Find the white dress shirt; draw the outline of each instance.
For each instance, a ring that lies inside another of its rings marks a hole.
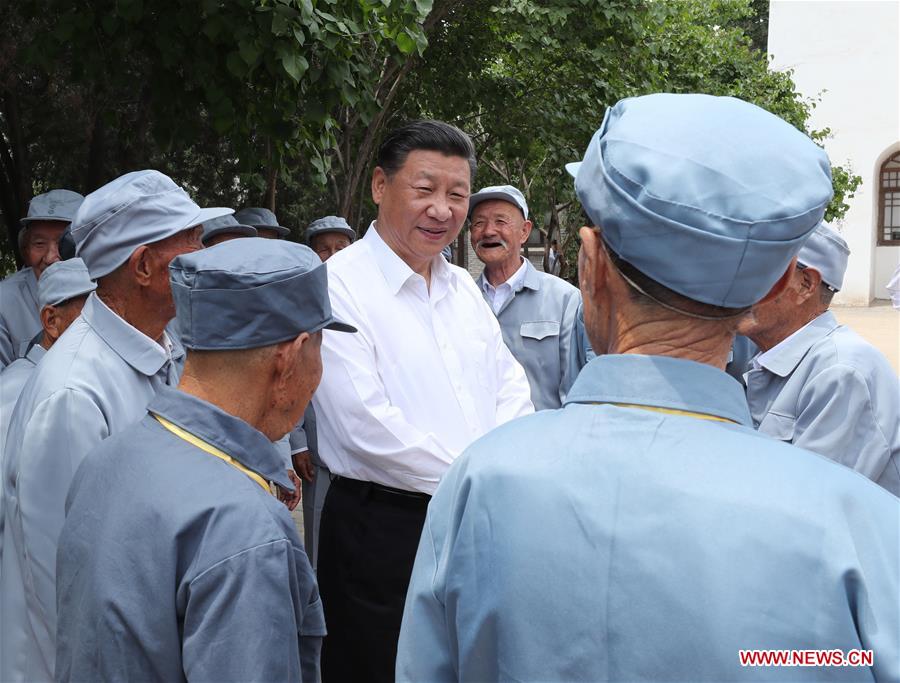
[[[323,379],[314,397],[320,456],[331,472],[340,476],[431,494],[451,462],[473,441],[507,420],[533,412],[527,377],[504,343],[498,324],[469,273],[437,256],[432,263],[430,292],[424,278],[413,271],[381,238],[373,224],[364,237],[328,260],[330,302],[335,316],[358,327],[357,335],[325,331],[322,345]]]
[[[526,273],[526,266],[525,259],[520,257],[522,261],[518,270],[505,282],[496,287],[491,284],[485,276],[482,281],[483,292],[496,316],[500,311],[504,306],[524,285]]]

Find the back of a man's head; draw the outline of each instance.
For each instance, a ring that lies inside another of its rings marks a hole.
[[[693,325],[712,324],[734,331],[734,321],[784,282],[790,264],[823,215],[832,195],[829,160],[823,151],[793,126],[755,106],[730,97],[660,94],[622,100],[609,110],[580,163],[570,167],[581,204],[600,234],[584,240],[601,256],[582,259],[594,264],[604,259],[608,271],[629,285],[627,300],[640,303],[637,314],[648,307],[694,320]],[[591,318],[591,295],[586,291],[585,322]]]

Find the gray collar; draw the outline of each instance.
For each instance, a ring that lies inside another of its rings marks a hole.
[[[170,387],[162,387],[150,402],[147,409],[151,414],[158,415],[207,443],[217,448],[269,481],[273,481],[283,488],[293,491],[294,487],[287,475],[283,458],[275,445],[266,436],[246,422],[225,412],[216,406],[184,392]]]
[[[798,330],[768,351],[759,355],[757,360],[763,368],[781,377],[785,377],[793,372],[812,346],[829,335],[840,326],[837,320],[831,311],[826,311]]]
[[[158,373],[171,358],[161,345],[132,326],[103,303],[95,293],[91,293],[82,310],[81,316],[98,336],[102,338],[125,362],[142,374],[151,377]]]
[[[723,371],[705,364],[677,358],[631,354],[610,354],[594,358],[580,372],[565,401],[566,405],[574,403],[597,403],[626,404],[670,409],[716,416],[748,426],[753,425],[742,386]]]

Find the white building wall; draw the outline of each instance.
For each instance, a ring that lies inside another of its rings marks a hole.
[[[892,152],[900,149],[900,0],[771,0],[768,49],[775,70],[791,69],[798,91],[807,97],[822,97],[811,117],[811,127],[815,129],[830,128],[832,133],[825,146],[833,165],[850,165],[852,172],[863,177],[863,184],[849,203],[851,208],[838,228],[849,243],[851,254],[843,289],[835,299],[838,304],[868,305],[873,298],[888,298],[885,286],[900,260],[900,247],[876,247],[878,171],[883,160]]]

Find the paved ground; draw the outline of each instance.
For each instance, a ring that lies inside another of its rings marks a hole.
[[[879,301],[874,305],[867,307],[833,307],[832,311],[840,322],[850,327],[880,350],[887,358],[896,372],[900,373],[900,312],[893,309],[888,301]]]

